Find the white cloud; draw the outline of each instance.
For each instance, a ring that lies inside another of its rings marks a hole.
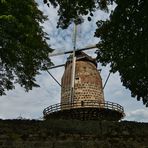
[[[148,109],[146,108],[144,109],[139,109],[132,111],[131,110],[128,114],[127,112],[127,120],[137,121],[142,122],[148,122]]]

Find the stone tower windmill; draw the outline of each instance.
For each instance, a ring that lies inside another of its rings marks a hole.
[[[124,110],[122,106],[116,103],[105,101],[103,92],[102,81],[100,74],[100,73],[97,69],[97,64],[95,60],[80,50],[79,50],[75,52],[75,70],[74,85],[73,89],[71,86],[72,82],[72,72],[73,64],[72,60],[74,59],[70,55],[66,62],[65,66],[65,70],[61,80],[61,103],[49,106],[50,107],[45,108],[43,112],[44,116],[45,119],[52,118],[76,119],[85,120],[119,120],[124,117]]]
[[[103,92],[102,81],[100,74],[100,73],[97,69],[97,65],[96,60],[91,57],[82,51],[94,48],[96,48],[96,45],[91,47],[87,47],[82,49],[77,49],[77,51],[75,46],[76,42],[76,35],[75,33],[74,48],[72,51],[54,54],[52,56],[60,55],[65,54],[72,53],[68,58],[65,64],[53,67],[54,68],[56,68],[60,66],[65,66],[65,70],[61,80],[61,85],[58,83],[61,87],[61,102],[58,104],[52,105],[44,109],[43,113],[45,119],[52,118],[77,119],[84,120],[119,120],[124,117],[124,110],[122,106],[116,103],[110,102],[105,101]],[[56,80],[49,72],[48,73]]]
[[[97,69],[97,64],[95,60],[91,57],[84,53],[85,52],[79,51],[81,52],[76,52],[76,66],[75,75],[74,94],[72,99],[71,94],[71,76],[72,76],[71,72],[72,66],[71,57],[69,57],[67,61],[65,66],[65,70],[61,82],[62,87],[61,96],[61,102],[62,104],[67,103],[73,103],[78,105],[83,104],[83,106],[86,101],[94,101],[99,104],[102,103],[104,103],[104,98],[102,84],[102,80],[100,74]]]

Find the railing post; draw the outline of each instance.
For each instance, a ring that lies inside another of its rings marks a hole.
[[[84,105],[84,102],[82,100],[81,102],[81,107],[85,106]]]
[[[111,103],[112,107],[111,105],[112,109],[114,108],[113,105],[114,105],[113,102]]]

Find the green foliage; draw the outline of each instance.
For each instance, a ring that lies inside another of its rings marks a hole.
[[[0,95],[3,95],[5,92],[5,90],[9,90],[14,88],[14,83],[18,83],[26,89],[26,91],[30,90],[34,86],[40,86],[35,83],[35,77],[41,69],[42,71],[44,67],[48,67],[52,64],[48,57],[48,53],[52,51],[49,47],[46,41],[48,39],[47,34],[43,31],[43,27],[40,25],[48,18],[37,8],[37,4],[32,0],[24,0],[26,1],[18,0],[6,0],[8,1],[1,0],[0,3]]]
[[[88,15],[88,21],[91,21],[91,17],[93,17],[93,12],[99,9],[103,10],[108,11],[107,5],[113,2],[113,0],[43,0],[45,4],[47,4],[50,8],[50,4],[51,5],[55,7],[59,6],[58,9],[59,20],[57,26],[58,27],[60,27],[64,29],[68,27],[73,21],[77,24],[79,24],[83,22],[83,17],[81,16]]]
[[[124,86],[130,90],[133,97],[137,97],[137,100],[140,100],[142,98],[144,104],[148,107],[148,8],[148,2],[144,0],[126,0],[122,1],[120,0],[116,0],[117,6],[114,11],[110,16],[110,20],[104,21],[98,21],[97,24],[98,28],[96,31],[95,36],[100,38],[102,42],[98,43],[98,53],[98,61],[102,63],[102,65],[106,65],[110,63],[112,72],[116,72],[118,71],[121,77],[121,80]]]

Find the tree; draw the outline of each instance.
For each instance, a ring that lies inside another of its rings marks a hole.
[[[0,0],[0,95],[5,94],[5,90],[9,90],[15,88],[14,84],[17,83],[24,87],[27,91],[31,89],[35,86],[35,87],[40,86],[36,82],[35,76],[38,74],[40,70],[45,70],[45,66],[47,69],[52,63],[48,57],[48,53],[52,51],[45,40],[49,39],[40,24],[48,18],[37,8],[37,4],[32,0],[24,0],[26,1],[18,0]]]
[[[83,22],[83,17],[84,15],[88,15],[88,21],[91,21],[91,17],[93,16],[93,12],[99,9],[103,10],[108,11],[107,5],[112,3],[114,1],[112,0],[43,0],[45,4],[47,4],[49,8],[51,4],[52,6],[56,7],[59,6],[58,12],[59,18],[59,20],[57,24],[57,27],[62,27],[60,28],[66,29],[72,22],[76,22],[74,23],[79,24]]]
[[[105,65],[111,63],[111,72],[116,72],[118,71],[121,77],[121,80],[124,86],[130,90],[133,97],[137,97],[137,101],[138,100],[142,99],[144,104],[148,107],[148,8],[148,2],[144,0],[123,0],[125,1],[116,0],[117,6],[114,11],[110,16],[110,20],[104,21],[97,21],[98,28],[95,33],[95,36],[100,38],[102,40],[98,44],[98,61]]]

